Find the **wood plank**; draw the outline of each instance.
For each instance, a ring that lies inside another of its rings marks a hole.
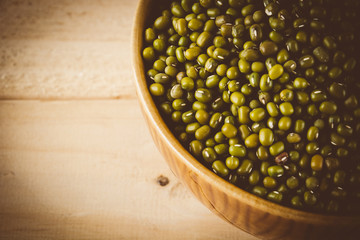
[[[0,101],[0,239],[7,239],[229,239],[256,239],[217,217],[197,201],[183,185],[179,183],[168,168],[152,141],[140,111],[136,100],[74,101]],[[156,180],[161,174],[171,181],[165,186],[160,186]]]
[[[130,41],[132,24],[137,1],[99,0],[69,0],[49,1],[45,0],[29,1],[5,0],[0,2],[0,92],[0,99],[63,99],[114,98],[133,97],[133,78],[131,62]]]

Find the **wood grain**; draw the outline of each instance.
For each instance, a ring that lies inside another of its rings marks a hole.
[[[79,0],[75,1],[67,0],[56,1],[38,0],[34,1],[28,0],[5,0],[0,2],[0,99],[81,99],[134,98],[133,77],[131,69],[130,38],[134,13],[138,1],[112,0]]]
[[[214,215],[192,196],[188,190],[176,179],[155,147],[142,117],[136,100],[72,101],[0,101],[0,239],[225,239],[256,239],[248,234],[230,225]],[[156,180],[161,175],[167,177],[170,183],[161,187]]]

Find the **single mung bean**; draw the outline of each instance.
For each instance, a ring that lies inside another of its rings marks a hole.
[[[251,109],[253,109],[258,108],[262,106],[260,101],[258,99],[254,99],[250,101],[249,104],[248,104]]]
[[[291,118],[287,116],[284,116],[280,118],[278,122],[278,128],[281,130],[286,131],[290,129],[292,124],[292,122]]]
[[[343,146],[345,144],[346,140],[346,138],[340,135],[335,132],[332,132],[330,135],[330,139],[332,144],[336,146]]]
[[[317,139],[318,139],[319,135],[319,129],[316,127],[315,126],[311,126],[308,130],[307,133],[307,140],[309,141],[313,141]]]
[[[195,121],[195,112],[194,110],[191,110],[187,111],[183,113],[182,112],[181,118],[182,122],[187,124]]]
[[[231,92],[235,92],[239,91],[241,86],[240,87],[240,82],[236,80],[232,80],[228,82],[227,85],[229,91]]]
[[[236,157],[245,157],[247,152],[246,148],[244,148],[246,147],[240,144],[234,144],[236,145],[231,145],[229,148],[229,154]]]
[[[249,136],[251,132],[249,126],[248,126],[244,124],[243,124],[239,126],[239,133],[240,135],[242,140],[244,140]]]
[[[245,35],[245,30],[246,30],[244,25],[242,24],[236,24],[232,26],[232,33],[231,31],[232,37],[236,38],[240,38],[243,37],[244,33]]]
[[[224,60],[229,56],[230,52],[227,50],[223,48],[215,48],[214,53],[213,51],[213,56],[215,59],[220,61]]]
[[[295,176],[291,176],[286,180],[286,184],[288,188],[292,189],[292,190],[297,188],[299,185],[299,181]]]
[[[258,146],[259,144],[259,135],[255,133],[252,134],[246,137],[244,142],[246,146],[246,147],[250,148],[254,148]]]
[[[337,44],[334,38],[330,36],[327,36],[323,38],[323,44],[327,49],[332,50],[336,48],[337,46]]]
[[[276,165],[268,167],[268,175],[271,177],[276,177],[276,178],[280,177],[284,175],[284,171],[285,172],[283,167],[279,165]]]
[[[260,75],[256,72],[254,72],[250,74],[249,77],[249,82],[251,86],[255,88],[259,86],[260,82]]]
[[[142,54],[144,59],[144,60],[149,62],[154,60],[155,58],[155,51],[153,47],[148,47],[144,48],[144,49]]]
[[[274,135],[272,130],[268,128],[261,128],[259,132],[259,142],[264,146],[269,146],[273,144],[274,140]]]
[[[184,54],[185,54],[185,58],[190,61],[196,60],[195,59],[199,56],[201,52],[201,48],[197,47],[192,47],[194,48],[190,48],[186,50]]]
[[[293,100],[294,98],[294,94],[293,90],[289,89],[283,89],[280,93],[280,98],[282,101],[289,102]]]
[[[281,203],[283,199],[283,194],[281,192],[277,191],[270,191],[272,192],[268,193],[267,198],[269,200],[277,203]]]
[[[265,70],[265,66],[264,63],[263,63],[259,61],[257,62],[253,62],[251,65],[251,69],[253,72],[260,73],[264,71]]]
[[[251,110],[248,106],[240,106],[238,110],[238,115],[239,123],[242,124],[246,124],[250,123],[250,119],[249,114]]]
[[[195,98],[199,101],[205,103],[210,102],[212,98],[211,93],[208,89],[204,88],[198,88],[197,90],[196,88],[195,94]]]
[[[333,97],[341,99],[345,97],[346,95],[346,89],[344,85],[344,84],[339,83],[335,82],[334,82],[330,85],[329,90],[329,92]]]
[[[346,125],[342,123],[340,123],[337,127],[337,133],[343,136],[348,137],[352,136],[353,132],[353,128],[349,125]]]
[[[283,67],[279,64],[277,64],[273,66],[269,71],[269,75],[270,79],[274,80],[278,78],[282,75],[284,71]]]
[[[204,125],[202,126],[195,131],[195,138],[198,140],[204,140],[209,137],[209,136],[211,132],[211,128],[207,125]]]
[[[202,126],[197,122],[193,122],[186,125],[186,133],[191,134],[195,134],[195,132]]]
[[[256,155],[259,160],[264,161],[268,159],[269,157],[268,149],[267,148],[263,146],[259,146],[256,152]]]
[[[354,95],[349,96],[345,101],[344,104],[347,108],[353,109],[357,107],[358,105],[358,100],[356,96]]]
[[[336,79],[340,77],[342,73],[342,69],[338,67],[334,67],[330,69],[328,73],[329,78],[332,79]]]
[[[307,55],[300,57],[299,62],[300,67],[303,68],[309,68],[313,66],[315,62],[314,58],[312,58],[314,57],[310,55]]]
[[[229,68],[228,68],[226,72],[226,76],[230,79],[237,79],[239,77],[240,73],[238,68],[239,67],[233,66]]]
[[[286,63],[284,62],[288,61],[290,56],[288,51],[285,49],[283,49],[279,51],[277,55],[277,61],[281,64]]]
[[[316,48],[313,51],[314,56],[318,59],[316,60],[318,60],[323,63],[327,63],[330,59],[330,56],[326,49],[320,46]]]
[[[272,189],[276,187],[277,186],[277,182],[275,178],[268,176],[267,176],[263,179],[263,183],[264,187],[266,187],[268,189]]]
[[[270,116],[273,117],[277,117],[279,113],[279,111],[276,104],[273,102],[269,102],[266,106],[267,111]]]
[[[223,77],[225,76],[228,70],[228,66],[225,64],[221,64],[217,66],[216,71],[217,75]]]
[[[306,43],[308,40],[308,36],[306,32],[304,31],[301,31],[297,32],[295,39],[299,42],[302,43]]]
[[[198,109],[200,110],[197,110],[195,114],[195,118],[199,123],[203,125],[208,123],[209,121],[210,116],[208,112],[203,109]]]
[[[299,161],[299,163],[298,163],[300,167],[304,169],[307,168],[308,168],[309,163],[310,159],[309,160],[309,155],[305,153],[305,154],[302,155]]]
[[[344,71],[348,72],[353,70],[354,68],[355,70],[356,64],[357,63],[355,59],[356,58],[349,58],[343,65],[343,67]]]
[[[279,106],[280,112],[285,116],[289,116],[293,114],[294,113],[294,109],[291,103],[289,102],[283,102],[285,103],[281,103]]]
[[[211,163],[216,160],[217,156],[216,152],[215,151],[212,147],[207,147],[202,150],[202,156],[205,161]]]
[[[201,141],[197,140],[194,140],[190,142],[189,147],[189,151],[196,156],[198,156],[198,157],[202,155],[202,151],[204,148],[204,146]]]
[[[259,97],[259,101],[264,105],[265,105],[271,100],[271,96],[270,93],[266,92],[259,91],[258,95]]]
[[[225,161],[225,163],[228,169],[233,170],[237,169],[239,166],[240,161],[239,160],[237,157],[231,156],[229,157],[227,157]]]
[[[220,77],[218,75],[214,74],[215,75],[211,75],[207,78],[205,83],[206,87],[211,88],[217,87],[220,81]]]
[[[294,129],[296,133],[302,133],[305,129],[305,121],[301,119],[299,119],[295,121],[295,124]]]
[[[317,201],[317,199],[315,195],[313,195],[315,194],[309,191],[306,191],[304,194],[304,202],[309,205],[315,205]]]
[[[237,170],[237,174],[242,175],[247,175],[251,173],[249,172],[251,172],[253,168],[253,164],[251,160],[247,159],[243,160],[241,164]]]
[[[218,143],[224,143],[226,140],[226,138],[224,134],[220,131],[218,132],[214,135],[214,140]]]
[[[334,114],[337,110],[337,106],[334,102],[330,101],[325,101],[321,103],[319,107],[320,112],[321,112],[325,114],[330,114],[328,115]]]
[[[322,102],[326,100],[327,98],[327,96],[325,92],[321,90],[315,90],[311,92],[310,97],[313,102]]]
[[[222,161],[218,160],[217,160],[212,163],[212,168],[214,171],[214,172],[223,177],[225,177],[229,174],[229,170],[225,164]]]
[[[228,153],[228,150],[229,146],[225,143],[221,143],[214,146],[214,148],[215,152],[219,155],[223,155]]]
[[[222,123],[224,118],[222,114],[217,112],[218,113],[215,113],[211,116],[210,121],[209,123],[210,127],[215,128],[219,127]]]
[[[169,28],[170,22],[170,17],[166,16],[161,16],[157,18],[154,22],[154,27],[158,30],[165,30],[168,26]]]
[[[319,149],[319,144],[316,142],[309,142],[305,147],[306,152],[311,155],[313,155],[317,153]]]
[[[309,85],[308,81],[304,78],[298,77],[293,81],[293,87],[297,89],[304,89],[308,87]]]
[[[208,72],[213,73],[216,69],[218,65],[218,63],[214,58],[211,58],[207,59],[207,60],[205,64],[205,70]]]
[[[267,189],[261,186],[257,186],[259,185],[253,187],[255,188],[252,189],[252,193],[258,196],[263,197],[267,194]]]
[[[236,136],[237,134],[237,128],[233,125],[229,123],[225,123],[222,127],[221,130],[224,135],[228,138],[232,138]]]
[[[255,185],[259,183],[260,179],[260,174],[258,170],[253,170],[249,176],[249,184],[251,185]]]
[[[292,197],[291,200],[291,205],[297,208],[301,208],[303,205],[299,196],[295,195],[297,196]]]
[[[240,92],[233,92],[230,96],[230,101],[237,106],[241,106],[245,104],[245,96]]]
[[[245,73],[243,74],[249,73],[250,69],[251,71],[251,66],[249,62],[242,58],[240,58],[240,60],[238,62],[238,66],[241,73]]]
[[[249,28],[249,32],[250,38],[251,40],[256,42],[261,40],[263,37],[263,32],[262,27],[258,24],[254,24]]]
[[[269,76],[268,74],[263,74],[260,79],[260,84],[259,82],[260,90],[266,92],[271,91],[274,85],[273,81]]]
[[[183,77],[180,81],[180,82],[182,89],[183,89],[187,91],[192,91],[194,89],[195,85],[195,83],[193,79],[189,77]]]
[[[347,157],[349,153],[349,150],[345,148],[341,147],[337,149],[336,152],[336,156],[340,157],[341,158]]]
[[[260,58],[260,54],[258,50],[256,49],[251,48],[247,48],[240,52],[239,56],[240,58],[245,60],[249,62],[253,62],[258,60]]]
[[[305,180],[305,184],[308,189],[312,191],[313,191],[319,187],[319,181],[316,177],[312,176],[310,177],[309,177]]]
[[[286,44],[286,49],[291,53],[295,53],[299,51],[299,45],[297,41],[293,39],[289,39],[285,44]]]
[[[297,67],[297,63],[293,60],[289,60],[285,62],[283,66],[284,66],[285,69],[290,72],[295,72],[295,71]]]
[[[283,35],[280,35],[282,34],[276,31],[272,31],[269,33],[269,37],[273,42],[277,43],[281,43],[284,39]]]
[[[201,33],[198,37],[196,42],[198,46],[203,48],[208,46],[210,43],[211,45],[212,37],[211,33],[205,31]]]
[[[250,119],[255,122],[259,122],[263,120],[265,118],[266,114],[266,113],[265,109],[261,108],[256,108],[252,110],[249,114]]]
[[[287,152],[283,152],[281,153],[275,157],[275,162],[279,165],[283,165],[287,162],[289,158],[289,154]]]
[[[152,95],[155,96],[160,96],[164,95],[165,91],[165,89],[163,85],[159,83],[154,83],[150,85],[149,89]]]
[[[285,21],[278,18],[272,17],[270,17],[269,20],[269,24],[271,28],[275,31],[280,31],[284,29],[285,27]]]
[[[285,146],[283,142],[281,141],[279,141],[275,143],[269,147],[269,151],[272,156],[276,156],[285,150]]]
[[[270,56],[276,54],[278,51],[278,47],[276,43],[272,41],[268,40],[264,40],[266,41],[261,42],[259,48],[260,51],[263,56]]]
[[[288,137],[286,138],[289,143],[297,143],[301,141],[301,136],[297,133],[290,133],[286,136]]]

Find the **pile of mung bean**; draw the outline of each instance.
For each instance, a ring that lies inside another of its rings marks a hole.
[[[356,67],[360,42],[359,34],[358,1],[306,0],[182,0],[160,2],[155,8],[165,7],[152,16],[151,24],[146,27],[142,54],[144,61],[149,89],[166,123],[186,149],[199,161],[222,178],[243,189],[268,200],[287,206],[307,211],[334,214],[360,214],[360,151],[358,146],[360,130],[360,86],[359,71]]]

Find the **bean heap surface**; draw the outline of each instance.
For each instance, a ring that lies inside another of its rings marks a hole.
[[[151,18],[151,23],[144,32],[144,45],[142,53],[146,69],[146,76],[150,91],[166,123],[186,149],[198,160],[218,175],[233,184],[258,196],[283,205],[306,211],[334,214],[360,214],[360,153],[359,148],[360,120],[360,88],[359,71],[356,67],[360,41],[359,34],[359,1],[308,0],[183,0],[174,2],[160,1]]]

